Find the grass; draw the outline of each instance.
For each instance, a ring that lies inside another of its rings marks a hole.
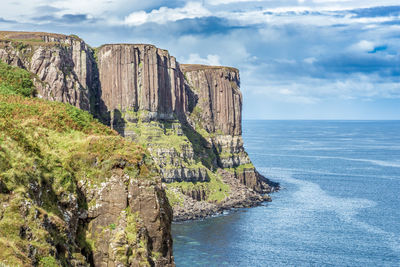
[[[35,88],[31,79],[33,75],[27,71],[17,67],[13,67],[5,63],[0,61],[0,94],[13,94],[27,96],[33,96],[36,92]]]
[[[254,170],[255,168],[255,166],[251,163],[246,163],[248,164],[243,164],[238,166],[234,168],[225,168],[224,170],[228,171],[232,173],[236,173],[238,174],[242,173],[246,170]]]
[[[21,51],[29,47],[38,46],[45,46],[49,47],[54,46],[61,46],[65,47],[70,45],[58,42],[45,42],[44,39],[45,36],[52,37],[60,39],[65,39],[69,37],[66,35],[50,33],[38,32],[26,32],[0,31],[0,42],[4,42],[0,45],[4,45],[4,43],[10,43],[18,50]],[[80,40],[80,38],[75,35],[70,35],[69,38],[74,38],[72,39]]]
[[[203,70],[210,70],[221,69],[225,69],[231,71],[238,72],[238,69],[232,67],[220,66],[215,66],[196,64],[180,64],[181,67],[184,73],[187,72]]]
[[[185,194],[192,191],[196,190],[200,190],[205,192],[205,200],[209,202],[220,202],[226,199],[230,194],[230,187],[222,181],[221,177],[216,173],[209,171],[207,172],[210,177],[210,182],[199,182],[195,183],[191,182],[176,182],[167,184],[167,195],[170,202],[171,206],[179,205],[183,205],[183,196],[180,194]]]
[[[255,168],[253,164],[252,163],[249,163],[240,165],[239,166],[235,168],[236,172],[242,172],[247,169],[253,169]]]
[[[175,187],[172,185],[169,184],[167,185],[166,194],[169,202],[172,207],[179,205],[179,206],[183,206],[184,199],[182,195],[183,194],[180,190],[179,192],[179,187]]]
[[[172,126],[176,125],[177,126],[181,124],[177,121],[167,122],[158,122],[154,121],[148,122],[143,122],[143,119],[146,115],[146,111],[140,111],[136,112],[132,111],[127,111],[122,115],[125,117],[133,118],[138,122],[134,123],[130,122],[126,122],[125,129],[134,131],[136,135],[134,139],[137,143],[145,145],[146,147],[163,148],[174,148],[177,153],[182,153],[183,148],[189,146],[190,142],[188,138],[184,135],[178,135],[176,129]]]
[[[95,120],[90,114],[67,104],[47,101],[31,97],[34,89],[27,80],[29,76],[25,71],[0,64],[0,82],[8,89],[0,92],[0,204],[0,262],[12,266],[21,266],[30,265],[37,261],[39,266],[51,266],[68,265],[68,258],[82,256],[81,251],[84,245],[88,250],[92,249],[93,240],[87,240],[83,237],[75,243],[68,242],[67,231],[68,225],[64,218],[65,208],[75,198],[80,208],[87,209],[89,205],[78,190],[78,183],[94,186],[109,178],[116,169],[121,170],[135,179],[155,179],[154,167],[147,151],[141,146],[121,137],[114,131]],[[68,250],[57,253],[57,258],[51,257],[59,246],[67,246]],[[33,257],[30,253],[30,245],[37,251]]]
[[[60,265],[57,262],[57,261],[54,257],[50,256],[46,256],[48,257],[44,257],[40,260],[39,265],[41,267],[57,267]]]

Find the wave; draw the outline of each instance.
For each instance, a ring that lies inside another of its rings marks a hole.
[[[350,177],[366,177],[384,179],[391,180],[395,180],[397,179],[393,176],[383,175],[376,175],[360,174],[342,173],[332,172],[319,170],[315,170],[296,168],[280,168],[275,167],[271,168],[264,168],[268,174],[269,170],[277,170],[285,172],[291,172],[305,174],[310,174],[327,175],[331,176]]]
[[[379,235],[393,251],[397,253],[400,252],[400,237],[394,233],[386,231],[380,228],[359,220],[357,216],[360,210],[374,207],[378,204],[370,199],[356,198],[343,198],[329,195],[326,191],[322,190],[318,184],[311,182],[293,178],[292,176],[292,172],[283,170],[279,168],[260,168],[260,172],[267,173],[269,177],[280,180],[281,184],[292,184],[296,186],[296,190],[292,194],[292,200],[297,206],[292,208],[294,210],[286,210],[285,213],[291,214],[293,212],[302,218],[296,219],[297,223],[304,222],[308,217],[308,219],[317,217],[317,215],[313,216],[305,214],[300,214],[300,211],[313,213],[316,212],[332,212],[336,214],[339,219],[360,229],[371,234]]]
[[[396,162],[379,160],[368,159],[352,158],[343,157],[327,156],[320,156],[300,155],[281,154],[251,153],[254,154],[269,156],[273,156],[290,157],[310,158],[321,159],[337,159],[350,161],[363,162],[385,167],[389,167],[400,168],[400,162]]]

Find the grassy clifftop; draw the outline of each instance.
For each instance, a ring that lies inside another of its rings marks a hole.
[[[90,262],[89,256],[93,251],[93,240],[88,239],[84,229],[78,228],[71,233],[73,210],[87,210],[90,204],[79,188],[80,183],[93,186],[102,182],[117,169],[132,177],[150,180],[154,175],[147,161],[148,156],[143,148],[121,137],[117,133],[93,119],[90,114],[67,104],[47,101],[31,97],[35,93],[29,72],[0,63],[0,265],[19,266],[31,265],[48,266],[68,265],[74,262]],[[70,207],[75,203],[77,207]]]

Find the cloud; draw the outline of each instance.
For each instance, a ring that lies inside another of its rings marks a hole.
[[[376,53],[382,51],[384,51],[388,49],[388,46],[386,45],[380,45],[382,46],[377,46],[371,51],[368,52],[371,53]]]
[[[192,64],[199,64],[208,65],[219,66],[221,65],[220,61],[220,57],[217,55],[207,55],[207,57],[205,58],[200,57],[200,55],[195,53],[196,54],[190,54],[188,59],[185,62]]]
[[[351,10],[350,12],[354,14],[358,17],[374,17],[393,16],[399,16],[400,14],[400,6],[380,6],[378,7],[374,7],[370,8],[360,9]]]
[[[314,57],[307,57],[309,58],[305,58],[303,61],[309,64],[312,64],[318,60]]]
[[[296,64],[296,60],[283,58],[284,59],[275,59],[274,61],[280,64],[287,64],[291,65]]]
[[[133,12],[127,16],[124,20],[124,24],[131,26],[136,26],[151,22],[159,24],[164,24],[171,21],[176,21],[186,19],[200,18],[202,17],[211,16],[211,12],[204,8],[201,3],[193,2],[188,2],[185,6],[180,8],[176,8],[160,7],[159,9],[155,9],[148,13],[144,11]]]
[[[54,23],[61,24],[66,24],[70,25],[70,26],[74,24],[91,23],[95,22],[97,19],[92,18],[92,16],[87,14],[65,14],[61,16],[49,15],[47,15],[31,18],[36,21],[40,24],[50,24]]]
[[[207,4],[214,5],[229,4],[238,3],[242,3],[257,2],[261,2],[265,0],[207,0]]]
[[[351,46],[350,49],[353,50],[357,52],[361,51],[362,52],[369,52],[374,50],[375,46],[375,44],[373,42],[365,40],[362,40],[357,43]]]
[[[41,5],[43,6],[39,6],[34,9],[39,13],[53,13],[61,11],[62,9],[52,6],[48,5]]]
[[[62,16],[61,20],[66,22],[69,23],[77,23],[89,20],[90,19],[88,15],[86,14],[66,14]]]
[[[273,98],[277,101],[304,104],[306,103],[311,104],[328,100],[339,99],[345,100],[354,99],[368,100],[380,98],[383,99],[400,99],[400,84],[392,81],[384,81],[378,76],[374,75],[370,76],[361,74],[352,74],[345,78],[336,80],[312,78],[301,78],[295,82],[287,81],[267,81],[262,85],[254,85],[251,90],[252,94]]]
[[[12,20],[8,20],[1,17],[0,18],[0,23],[8,23],[6,24],[11,23],[16,23],[16,21]]]

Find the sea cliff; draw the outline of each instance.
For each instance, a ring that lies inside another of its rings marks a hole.
[[[75,176],[72,197],[76,199],[70,203],[56,193],[54,200],[59,214],[54,214],[54,220],[60,220],[67,230],[69,243],[57,247],[57,243],[47,241],[50,255],[58,262],[79,266],[80,262],[97,266],[137,265],[142,263],[159,266],[173,265],[172,242],[170,231],[171,221],[201,218],[235,207],[250,207],[270,199],[267,194],[277,189],[278,185],[271,182],[256,171],[243,147],[241,123],[242,103],[239,70],[227,67],[179,64],[167,51],[148,44],[108,44],[94,49],[78,37],[58,34],[22,32],[0,32],[0,60],[8,64],[28,71],[37,95],[43,105],[50,105],[45,100],[63,102],[90,113],[101,122],[114,130],[105,127],[93,136],[91,132],[84,131],[77,142],[83,147],[95,144],[95,148],[102,147],[103,133],[111,134],[115,139],[112,148],[121,143],[124,149],[135,145],[119,158],[120,153],[106,155],[117,162],[107,166],[111,169],[92,181],[87,180],[88,170],[71,172]],[[40,199],[46,187],[39,183],[35,192],[29,193],[30,207],[43,208]],[[23,248],[20,253],[30,259],[32,264],[39,264],[39,258],[30,252],[31,248],[24,247],[25,241],[21,241]],[[14,191],[7,186],[1,191],[6,204],[10,202]],[[107,161],[102,155],[93,156],[89,160],[93,169],[98,169],[99,157]],[[83,235],[90,240],[91,247],[78,245],[77,240]],[[63,231],[57,228],[50,230],[43,226],[41,221],[34,221],[39,228],[50,233]],[[70,206],[77,207],[80,198],[91,205],[69,210]],[[136,159],[137,170],[132,172],[132,159]],[[8,254],[17,257],[17,250],[12,248]],[[152,171],[141,173],[143,166]],[[74,252],[82,256],[80,261],[75,257]],[[79,156],[87,157],[81,149]],[[17,205],[13,211],[17,210],[23,207]],[[69,219],[62,214],[69,212]],[[113,136],[115,130],[120,136]],[[12,101],[7,97],[3,102]],[[106,146],[100,151],[108,151]],[[28,182],[25,187],[32,187]],[[8,169],[16,167],[11,164]],[[131,232],[135,233],[132,240]]]

